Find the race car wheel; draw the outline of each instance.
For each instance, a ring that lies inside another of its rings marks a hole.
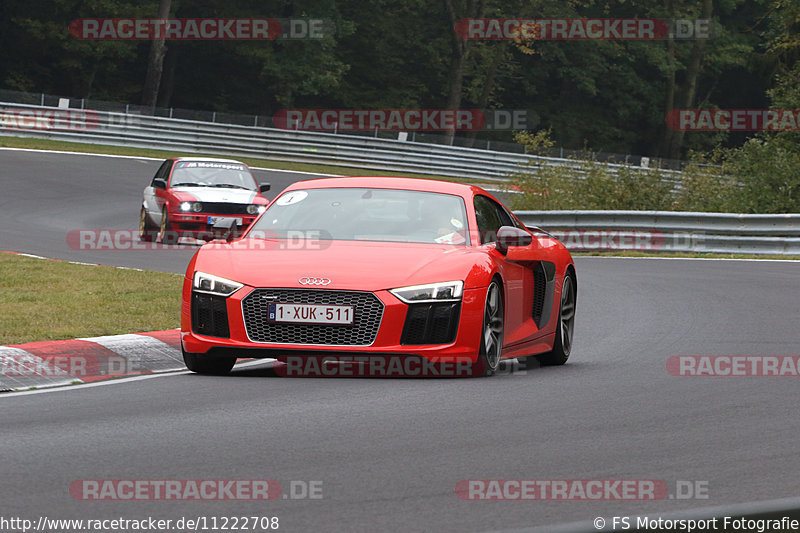
[[[154,227],[150,222],[144,207],[142,207],[140,211],[139,230],[139,239],[142,241],[151,241],[155,240],[157,233]]]
[[[561,295],[561,301],[553,351],[536,356],[542,366],[564,365],[567,361],[571,351],[574,329],[576,302],[576,289],[569,273],[565,274]]]
[[[158,235],[158,241],[163,244],[177,244],[177,238],[173,234],[170,227],[169,218],[169,214],[166,204],[162,209],[160,229]]]
[[[494,279],[487,290],[479,358],[482,375],[487,376],[494,374],[499,365],[502,352],[504,323],[504,315],[502,291],[499,283]]]
[[[211,357],[204,354],[199,354],[189,353],[182,350],[185,364],[190,371],[200,374],[211,375],[224,375],[228,374],[236,362],[236,358],[226,357]]]

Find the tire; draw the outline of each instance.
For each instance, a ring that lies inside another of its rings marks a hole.
[[[562,289],[558,320],[554,343],[552,351],[536,356],[541,366],[555,366],[565,364],[569,358],[572,346],[576,306],[576,294],[575,285],[571,277],[568,272],[564,278]]]
[[[189,353],[182,350],[183,354],[183,358],[186,366],[190,371],[200,374],[207,375],[227,375],[233,367],[237,358],[227,357],[215,357],[202,354]]]
[[[487,290],[482,331],[479,354],[478,374],[484,376],[490,376],[494,374],[499,365],[502,354],[504,322],[504,311],[502,289],[498,281],[492,280]]]
[[[139,226],[139,239],[142,241],[152,242],[156,239],[157,233],[154,228],[154,226],[150,223],[149,218],[144,207],[142,207],[140,211]]]
[[[162,210],[161,222],[160,227],[158,234],[158,241],[162,244],[177,244],[177,240],[172,234],[171,227],[169,221],[169,213],[167,208],[165,204]]]

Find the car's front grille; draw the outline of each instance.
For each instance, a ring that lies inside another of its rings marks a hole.
[[[219,202],[202,202],[203,212],[212,214],[229,215],[240,215],[247,214],[247,208],[249,204],[243,204]]]
[[[226,299],[222,297],[196,293],[192,293],[191,308],[192,326],[192,330],[196,333],[204,335],[227,338],[230,336],[229,329]]]
[[[410,304],[408,310],[401,339],[401,344],[408,345],[439,344],[447,344],[454,341],[457,334],[460,311],[460,303],[444,302],[442,303],[420,304]]]
[[[350,346],[367,346],[373,343],[380,327],[384,309],[383,303],[371,292],[304,289],[259,288],[252,291],[242,302],[242,309],[247,335],[251,341],[265,343]],[[268,317],[268,309],[270,303],[286,303],[354,306],[354,321],[352,325],[306,324],[269,322]]]

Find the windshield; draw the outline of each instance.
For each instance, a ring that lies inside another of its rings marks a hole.
[[[468,244],[465,204],[460,196],[438,193],[375,188],[327,188],[289,191],[280,196],[256,222],[248,237],[253,238],[275,237],[286,238],[298,232],[317,233],[324,240],[382,241],[461,245]]]
[[[176,163],[171,180],[171,187],[212,187],[244,189],[254,191],[258,189],[255,180],[245,165],[238,163],[181,161]]]

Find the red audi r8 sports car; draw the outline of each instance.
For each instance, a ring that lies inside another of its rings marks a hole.
[[[355,367],[368,375],[415,375],[447,365],[459,375],[492,375],[502,359],[534,357],[543,365],[565,364],[572,348],[576,303],[576,271],[569,251],[552,236],[535,228],[528,228],[495,198],[477,186],[432,180],[388,177],[320,178],[293,184],[277,197],[241,238],[211,241],[198,250],[188,266],[183,287],[181,326],[183,356],[188,369],[200,373],[227,374],[238,358],[276,358],[287,374],[326,375],[327,368]]]
[[[235,234],[242,233],[266,207],[268,201],[261,193],[270,189],[269,183],[258,185],[249,168],[239,161],[224,159],[200,158],[177,158],[165,160],[144,192],[140,213],[139,236],[141,240],[175,243],[183,236],[206,240],[212,237],[212,227],[221,220],[228,219],[237,226]]]

